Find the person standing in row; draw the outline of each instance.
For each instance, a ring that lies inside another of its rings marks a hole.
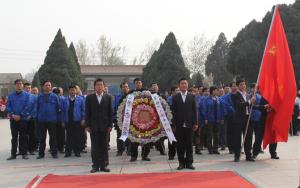
[[[178,83],[179,85],[180,93],[173,96],[172,101],[172,111],[173,115],[172,124],[175,132],[177,143],[177,151],[179,163],[178,170],[182,170],[182,169],[186,168],[194,170],[196,168],[192,165],[193,163],[193,131],[196,131],[198,127],[197,116],[197,108],[195,96],[192,94],[188,93],[188,82],[186,78],[181,78]]]
[[[114,106],[114,111],[113,120],[115,129],[117,133],[116,144],[117,142],[117,156],[122,156],[123,153],[125,149],[126,145],[128,146],[129,139],[126,140],[125,143],[121,140],[119,139],[121,136],[122,131],[119,127],[118,125],[117,114],[118,108],[120,104],[127,95],[129,91],[129,87],[127,82],[122,82],[120,85],[121,92],[117,95],[115,96],[114,103],[113,108]],[[127,154],[129,152],[128,150]]]
[[[28,120],[29,116],[30,116],[28,108],[29,104],[29,94],[24,91],[23,90],[23,81],[20,79],[18,79],[14,82],[16,91],[11,93],[8,97],[6,109],[10,119],[10,126],[12,138],[11,141],[11,156],[6,160],[11,160],[16,159],[17,153],[18,144],[19,144],[20,152],[22,156],[23,159],[28,159],[27,152],[27,148],[28,140],[27,136]]]
[[[242,138],[241,135],[243,134],[245,138],[244,149],[246,156],[246,161],[250,161],[254,162],[255,161],[252,156],[251,149],[252,151],[252,129],[250,123],[248,129],[246,136],[245,133],[246,133],[247,121],[249,117],[250,111],[250,106],[255,103],[255,97],[250,98],[247,94],[246,91],[246,84],[245,80],[241,79],[240,79],[238,80],[237,81],[238,91],[237,93],[232,95],[231,97],[235,111],[235,112],[233,116],[232,135],[233,139],[234,161],[239,163],[240,159]]]
[[[28,138],[28,151],[31,155],[35,155],[35,153],[34,152],[37,147],[37,140],[35,132],[36,134],[35,128],[36,130],[35,120],[36,106],[37,96],[36,96],[33,94],[31,94],[31,84],[29,83],[25,83],[24,85],[24,89],[29,95],[29,115],[27,132]]]
[[[213,86],[211,87],[210,88],[210,96],[206,98],[200,110],[202,110],[204,115],[205,127],[206,132],[207,130],[207,134],[206,141],[209,154],[220,154],[218,150],[219,144],[219,136],[220,126],[224,124],[223,105],[222,107],[221,100],[217,96],[218,88]]]
[[[69,85],[69,96],[64,99],[62,107],[63,121],[63,127],[65,127],[66,131],[66,140],[65,157],[70,157],[73,149],[73,151],[76,157],[80,157],[80,139],[78,139],[80,136],[80,126],[83,126],[85,122],[84,118],[85,116],[85,107],[84,100],[80,97],[76,95],[76,87],[75,85],[71,85],[70,87]]]
[[[94,173],[100,170],[104,172],[111,172],[106,166],[108,161],[108,135],[112,128],[112,123],[113,125],[112,118],[113,113],[112,106],[112,102],[111,98],[108,94],[104,93],[105,87],[105,82],[101,79],[96,79],[94,85],[95,93],[87,96],[86,101],[86,107],[85,114],[87,131],[90,133],[91,142],[91,146],[92,168],[91,173]]]
[[[37,103],[37,115],[38,127],[40,136],[39,145],[39,154],[37,158],[37,159],[41,159],[44,158],[45,154],[46,141],[47,131],[49,132],[50,140],[49,138],[50,144],[50,148],[52,157],[54,158],[58,158],[57,153],[56,129],[56,127],[57,121],[61,121],[61,106],[60,101],[58,96],[52,92],[52,88],[51,81],[48,80],[43,82],[43,92],[38,96]]]

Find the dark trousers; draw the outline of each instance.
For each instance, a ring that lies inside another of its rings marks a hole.
[[[226,118],[227,120],[227,144],[229,151],[233,151],[233,133],[232,135],[233,131],[233,126],[232,117],[228,117]]]
[[[246,137],[244,145],[244,149],[246,157],[251,157],[252,155],[251,151],[252,149],[252,141],[253,129],[251,126],[251,124],[249,124],[249,129],[248,127],[247,135],[245,135],[246,121],[246,119],[244,122],[238,123],[233,124],[232,128],[233,144],[233,148],[235,156],[235,158],[239,158],[240,157],[241,149],[242,138],[242,134]]]
[[[56,125],[56,134],[57,140],[56,138],[57,142],[57,148],[60,152],[64,151],[65,141],[65,129],[62,125],[62,122],[58,122]]]
[[[19,144],[20,153],[23,155],[27,154],[27,147],[28,141],[27,130],[27,126],[28,126],[26,121],[22,121],[22,120],[17,122],[13,120],[10,121],[11,137],[12,135],[11,144],[11,154],[12,156],[16,156],[18,145]]]
[[[35,129],[36,129],[35,120],[32,119],[28,121],[27,136],[28,134],[28,150],[29,152],[33,152],[37,147],[37,138],[35,132],[36,132]]]
[[[155,143],[156,150],[157,149],[161,154],[165,153],[165,147],[164,143],[165,137],[161,138]]]
[[[219,143],[222,148],[225,148],[227,145],[227,126],[228,122],[226,118],[224,121],[224,124],[220,124],[219,140]]]
[[[200,152],[200,132],[201,128],[199,126],[198,129],[194,132],[193,133],[193,143],[195,147],[195,151],[198,152]]]
[[[264,132],[264,126],[262,122],[260,121],[250,121],[251,125],[253,128],[255,136],[255,140],[253,146],[253,155],[258,155],[261,149],[261,145],[263,140]]]
[[[124,144],[123,140],[118,139],[121,137],[122,131],[119,127],[116,127],[117,136],[116,140],[117,146],[117,152],[119,153],[123,153],[125,149],[125,142]]]
[[[176,142],[172,142],[172,145],[168,140],[168,156],[172,158],[173,156],[174,158],[176,154],[176,150],[177,146]]]
[[[108,138],[108,132],[93,132],[93,130],[90,134],[91,144],[91,148],[92,166],[94,168],[104,168],[108,162],[108,142],[107,144]]]
[[[80,140],[78,139],[80,134],[80,122],[71,122],[66,124],[66,148],[65,153],[67,154],[71,154],[73,149],[75,154],[79,154],[80,152]]]
[[[82,151],[86,148],[87,138],[87,134],[85,130],[85,127],[84,126],[80,126],[80,132],[79,139],[78,137],[80,144],[79,142],[80,151]]]
[[[270,144],[269,147],[269,151],[271,155],[272,156],[276,156],[277,154],[276,150],[277,148],[277,143],[272,143],[274,144]]]
[[[51,152],[52,155],[56,155],[57,153],[57,143],[56,138],[57,140],[56,133],[56,123],[48,122],[38,122],[38,128],[40,129],[39,133],[40,131],[39,151],[39,155],[44,157],[45,153],[46,144],[47,130],[49,134],[49,140]]]
[[[297,134],[298,131],[297,130],[298,122],[299,124],[298,116],[293,115],[292,124],[292,126],[290,128],[290,133],[292,136]]]
[[[133,142],[130,143],[131,149],[131,157],[133,158],[137,158],[138,156],[138,149],[139,143]],[[142,158],[148,157],[148,156],[150,152],[150,144],[144,144],[146,145],[142,146],[142,155],[141,153]]]
[[[177,148],[177,152],[179,163],[183,165],[189,165],[193,163],[193,130],[190,128],[182,128],[184,127],[178,128],[177,126],[176,130]]]
[[[215,151],[219,150],[218,149],[219,143],[219,138],[220,124],[218,123],[207,123],[209,124],[205,125],[207,132],[207,139],[206,141],[208,149],[210,152]]]
[[[206,141],[207,133],[206,129],[204,125],[201,126],[200,135],[200,139],[199,137],[200,141],[199,145],[200,149],[204,149],[202,148],[207,146]]]

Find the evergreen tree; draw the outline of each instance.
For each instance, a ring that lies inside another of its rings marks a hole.
[[[205,69],[206,75],[212,74],[214,78],[214,84],[218,85],[219,84],[223,84],[232,81],[233,77],[227,70],[226,65],[227,67],[228,52],[229,48],[229,44],[224,33],[221,33],[218,38],[215,44],[211,49],[211,51],[207,58],[205,65]]]
[[[74,83],[78,85],[82,88],[83,86],[83,79],[81,73],[80,65],[78,59],[75,48],[73,44],[73,43],[72,41],[69,47],[70,53],[72,54],[70,54],[73,59],[72,60],[72,69],[71,67],[70,71],[73,71],[69,74],[74,75],[73,80]]]
[[[69,49],[64,38],[60,29],[59,29],[53,41],[48,50],[45,58],[44,63],[40,68],[36,74],[33,83],[38,83],[42,84],[46,80],[51,80],[53,86],[57,86],[62,87],[66,92],[70,84],[74,84],[78,81],[77,77],[80,76],[80,72],[78,73],[75,62],[74,58]]]
[[[267,13],[263,19],[261,23],[254,20],[251,22],[237,34],[230,46],[229,50],[228,61],[227,67],[228,71],[235,75],[239,74],[244,76],[248,82],[256,82],[257,80],[258,74],[262,59],[265,46],[270,26],[274,9],[274,6],[272,11]],[[290,5],[286,5],[284,4],[279,6],[282,19],[288,41],[289,46],[295,70],[296,79],[299,80],[300,78],[300,21],[300,0],[296,0],[294,4]]]
[[[152,56],[146,66],[144,67],[143,72],[142,81],[143,79],[145,87],[151,84],[150,83],[154,81],[158,83],[161,90],[164,91],[168,90],[172,85],[177,85],[178,81],[182,76],[189,80],[189,76],[190,72],[185,66],[181,51],[174,34],[171,32],[166,37],[163,44],[161,44],[158,50],[154,52]]]

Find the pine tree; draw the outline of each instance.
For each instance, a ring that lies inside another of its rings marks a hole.
[[[221,84],[227,83],[231,81],[232,81],[233,77],[227,70],[226,65],[227,67],[228,52],[229,48],[229,44],[224,33],[220,33],[220,34],[215,44],[211,49],[211,53],[207,56],[207,59],[205,65],[205,69],[206,75],[212,74],[214,78],[214,84],[218,85]]]
[[[83,79],[81,73],[80,65],[78,59],[75,48],[73,44],[73,43],[72,41],[69,47],[69,48],[71,55],[72,59],[73,57],[72,62],[72,67],[71,71],[72,71],[71,75],[74,75],[73,80],[74,83],[78,85],[82,88],[83,86]]]
[[[158,83],[161,91],[166,91],[172,86],[177,85],[179,79],[183,77],[189,80],[189,76],[190,72],[185,66],[181,51],[174,34],[171,32],[166,37],[163,44],[161,44],[158,50],[154,52],[152,56],[146,66],[144,67],[143,72],[142,80],[143,80],[145,86],[148,86],[153,81]]]
[[[53,86],[57,86],[62,87],[67,92],[69,85],[74,84],[78,81],[77,77],[82,75],[78,73],[75,62],[74,58],[67,45],[65,39],[62,34],[61,29],[59,29],[53,41],[48,50],[45,58],[44,63],[40,68],[36,74],[33,83],[38,83],[42,84],[46,80],[51,80]]]

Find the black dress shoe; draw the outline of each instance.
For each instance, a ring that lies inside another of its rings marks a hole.
[[[57,154],[53,154],[52,157],[52,158],[57,159],[58,158]]]
[[[278,155],[276,154],[277,155],[273,155],[272,154],[271,159],[280,159]]]
[[[80,153],[78,153],[74,155],[76,156],[74,157],[81,157]]]
[[[12,160],[16,159],[16,156],[13,155],[8,158],[6,159],[8,160]]]
[[[82,153],[87,153],[87,151],[85,149],[80,152]]]
[[[105,172],[110,172],[110,169],[109,169],[105,167],[101,168],[100,167],[100,171]]]
[[[179,164],[179,167],[178,165],[177,170],[181,170],[184,169],[184,165],[183,164]]]
[[[227,148],[223,146],[224,147],[221,147],[222,152],[223,151]]]
[[[195,154],[200,155],[202,155],[202,152],[200,151],[196,151]]]
[[[34,151],[30,151],[32,152],[29,152],[30,155],[35,155]]]
[[[252,156],[253,159],[256,159],[258,155],[254,154]]]
[[[216,154],[220,155],[220,152],[216,150],[212,152],[214,153],[212,154]]]
[[[151,159],[147,157],[143,157],[142,160],[145,161],[151,161]]]
[[[253,162],[255,162],[254,158],[250,157],[246,157],[246,161]]]
[[[209,151],[209,154],[212,155],[213,153],[213,151]]]
[[[67,153],[66,153],[64,157],[65,158],[71,157],[71,154]]]
[[[26,159],[25,160],[29,159],[27,155],[22,155],[22,159]]]
[[[240,158],[239,157],[235,157],[237,158],[234,158],[234,162],[240,162]]]
[[[99,171],[99,168],[92,168],[90,171],[90,173],[94,173]]]
[[[185,167],[188,169],[195,170],[195,167],[191,164],[190,164]]]
[[[131,157],[130,162],[133,162],[137,160],[137,158]]]
[[[168,160],[174,160],[174,156],[169,156]]]
[[[161,150],[160,155],[166,155],[166,154],[163,150],[162,152]]]
[[[37,155],[39,156],[35,159],[43,159],[44,157],[44,155]]]

